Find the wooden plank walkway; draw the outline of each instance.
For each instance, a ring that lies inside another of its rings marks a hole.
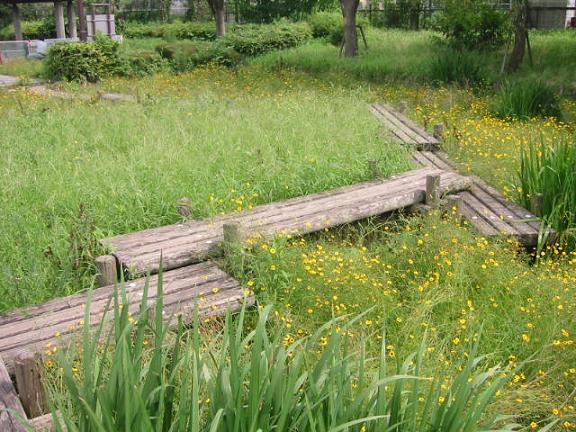
[[[384,124],[393,138],[403,144],[415,146],[419,150],[431,150],[439,147],[440,141],[435,137],[431,135],[424,129],[415,123],[403,114],[395,110],[389,105],[382,103],[370,105],[370,109],[375,116]]]
[[[101,242],[110,248],[120,264],[134,273],[157,272],[162,254],[164,268],[171,269],[180,267],[204,260],[220,252],[224,224],[234,222],[240,223],[248,237],[253,236],[268,238],[281,233],[301,235],[379,215],[424,202],[426,186],[426,177],[430,175],[439,175],[441,180],[441,193],[463,190],[469,186],[469,180],[457,173],[426,167],[386,179],[372,181],[260,206],[248,211],[205,220],[176,224],[105,239]]]
[[[517,238],[524,247],[533,247],[537,245],[541,236],[541,224],[537,216],[506,198],[499,192],[477,176],[470,176],[471,186],[469,190],[458,192],[462,202],[459,207],[459,213],[468,220],[476,230],[487,237],[504,236],[511,236]],[[395,134],[400,134],[399,129],[399,123],[407,124],[415,132],[409,136],[405,133],[402,137],[405,143],[416,144],[417,150],[413,155],[413,159],[419,167],[432,167],[446,171],[458,172],[457,168],[443,152],[429,149],[415,141],[416,137],[428,135],[425,131],[389,106],[385,104],[374,104],[369,108],[383,123],[389,129]],[[548,241],[555,239],[556,233],[549,229],[545,234]],[[393,117],[404,119],[392,121]],[[440,142],[436,141],[433,147],[437,146]],[[413,142],[407,141],[409,137]]]
[[[502,236],[511,236],[517,238],[524,247],[533,247],[538,244],[541,228],[541,224],[537,216],[506,198],[501,193],[477,176],[470,176],[472,182],[471,189],[457,193],[462,198],[459,213],[469,221],[474,228],[482,234],[489,237]],[[416,164],[423,167],[427,166],[447,170],[458,171],[445,153],[437,151],[422,151],[413,153],[413,158]],[[554,239],[556,234],[552,231],[548,231],[547,234],[550,240]]]
[[[0,317],[0,355],[4,360],[8,369],[12,372],[14,359],[22,351],[43,352],[66,343],[80,328],[84,317],[87,293],[80,293],[68,297],[55,299],[41,305],[27,307],[11,312]],[[212,261],[198,264],[163,273],[163,291],[164,313],[167,318],[174,314],[183,314],[191,317],[197,304],[201,316],[224,314],[228,309],[237,310],[246,302],[251,305],[254,301],[253,295],[242,288],[239,283],[217,267]],[[101,321],[114,291],[114,286],[107,286],[93,290],[90,311],[91,325],[96,326]],[[125,287],[129,311],[137,316],[141,302],[146,279],[141,279],[126,282]],[[149,281],[148,303],[151,307],[156,299],[157,276],[150,276]]]

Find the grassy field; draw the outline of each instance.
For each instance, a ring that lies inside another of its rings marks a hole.
[[[93,257],[101,252],[96,240],[106,236],[176,222],[175,199],[190,196],[199,218],[367,179],[367,160],[378,159],[385,176],[410,168],[408,150],[391,142],[366,107],[370,101],[407,102],[411,116],[427,126],[443,121],[447,126],[446,150],[466,170],[483,176],[515,200],[518,196],[517,173],[521,146],[531,143],[573,139],[574,99],[564,98],[565,120],[537,119],[526,121],[499,120],[490,114],[493,97],[489,89],[468,89],[428,84],[426,69],[433,42],[431,33],[369,31],[370,51],[350,62],[337,58],[337,48],[317,42],[286,52],[272,54],[236,69],[202,68],[183,75],[158,75],[139,80],[111,79],[94,86],[64,85],[67,90],[89,93],[110,89],[139,95],[141,103],[120,104],[59,101],[31,95],[23,90],[0,91],[0,191],[0,259],[4,267],[0,277],[1,311],[84,289],[94,281]],[[488,355],[488,365],[520,367],[497,395],[491,411],[511,415],[528,431],[558,419],[557,430],[576,430],[576,359],[574,352],[576,328],[576,254],[560,244],[543,251],[536,265],[513,242],[485,240],[454,218],[434,215],[429,218],[374,220],[301,239],[279,238],[255,248],[250,266],[233,269],[243,284],[254,288],[261,304],[276,304],[272,325],[288,345],[310,335],[330,319],[375,308],[343,335],[354,345],[366,340],[369,354],[375,355],[385,326],[387,354],[391,371],[427,339],[425,375],[446,377],[445,387],[470,354],[472,345],[479,341],[480,353]],[[556,38],[568,45],[574,43],[574,34],[538,34],[534,39],[535,58],[547,61],[543,70],[557,88],[566,83],[575,51],[562,52],[564,62],[555,62]],[[319,354],[325,348],[328,334],[314,347]],[[497,69],[496,55],[488,63]],[[536,73],[525,69],[520,76]]]

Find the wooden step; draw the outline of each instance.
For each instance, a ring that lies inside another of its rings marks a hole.
[[[161,255],[166,269],[176,268],[204,260],[219,253],[223,236],[222,230],[224,223],[239,222],[249,235],[267,238],[284,233],[294,235],[301,235],[379,215],[420,203],[425,200],[426,179],[427,175],[439,175],[441,179],[441,193],[465,189],[470,181],[455,173],[427,167],[386,179],[363,183],[256,207],[251,210],[205,220],[178,224],[156,228],[102,240],[103,244],[111,249],[121,265],[135,274],[158,271]]]
[[[488,237],[501,236],[510,236],[516,238],[524,247],[533,247],[537,245],[541,234],[541,222],[537,216],[515,203],[477,176],[470,176],[472,183],[470,190],[457,193],[462,199],[462,204],[459,210],[460,214],[467,219],[474,228],[483,235]],[[432,167],[445,170],[457,170],[455,165],[444,152],[436,151],[418,151],[413,154],[413,161],[420,167]],[[548,229],[545,233],[548,242],[555,241],[557,232]]]
[[[370,106],[371,111],[385,126],[393,139],[407,145],[413,145],[418,149],[430,150],[438,147],[440,143],[438,139],[428,133],[425,129],[418,125],[403,114],[397,111],[389,105],[382,103],[377,103]]]
[[[0,355],[4,360],[8,368],[12,371],[14,356],[26,349],[36,352],[45,352],[66,344],[70,338],[82,327],[87,299],[87,293],[80,293],[68,297],[55,299],[41,305],[26,307],[0,316]],[[164,313],[166,319],[176,314],[183,314],[189,318],[193,316],[194,310],[197,304],[201,316],[224,314],[229,309],[233,311],[238,310],[246,302],[251,305],[255,300],[252,294],[242,288],[238,282],[221,270],[212,262],[206,262],[163,273],[163,291]],[[106,311],[113,306],[110,302],[114,292],[114,286],[106,286],[92,291],[90,314],[90,326],[97,326],[103,318]],[[141,305],[146,278],[125,282],[125,288],[129,311],[136,316]],[[158,276],[151,276],[149,280],[148,305],[152,306],[156,300],[156,291]],[[107,316],[112,315],[111,309]]]

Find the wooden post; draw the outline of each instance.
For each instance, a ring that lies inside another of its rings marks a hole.
[[[19,415],[24,419],[26,419],[26,415],[23,407],[19,399],[11,380],[4,362],[0,356],[0,431],[13,432],[26,432],[26,428],[22,426],[15,414]]]
[[[41,416],[47,412],[47,405],[42,381],[43,375],[43,367],[40,353],[35,354],[28,350],[15,356],[14,364],[16,383],[21,402],[28,417],[33,418]]]
[[[408,105],[406,101],[401,101],[399,104],[398,111],[401,113],[405,113],[407,111]]]
[[[56,429],[53,420],[53,414],[49,413],[29,420],[30,424],[35,432],[52,432]],[[55,415],[56,420],[57,418],[57,422],[63,429],[65,431],[67,430],[64,423],[61,412],[56,410]]]
[[[64,15],[64,6],[62,2],[56,1],[54,4],[54,11],[56,30],[56,35],[58,39],[62,39],[66,38],[65,30]]]
[[[84,4],[83,0],[77,0],[77,4],[79,21],[79,36],[81,41],[87,41],[87,25],[85,12],[84,8]]]
[[[445,129],[444,124],[435,124],[433,130],[433,135],[436,139],[441,140],[443,139]]]
[[[223,225],[224,244],[226,250],[226,247],[241,247],[243,240],[242,225],[238,222],[231,222]]]
[[[77,32],[76,17],[76,13],[73,2],[72,0],[68,0],[67,5],[68,27],[68,33],[70,38],[75,38],[78,36]]]
[[[111,255],[106,255],[104,256],[100,256],[96,258],[95,263],[98,270],[98,286],[103,287],[103,286],[114,285],[117,281],[117,262],[115,257]]]
[[[380,178],[381,176],[380,170],[378,165],[378,161],[374,160],[369,160],[368,163],[368,167],[371,178],[374,179]]]
[[[459,195],[448,195],[446,198],[445,211],[452,215],[454,211],[454,215],[457,219],[461,217],[462,211],[461,212],[462,201],[462,197]]]
[[[178,198],[176,205],[177,211],[180,216],[185,219],[190,219],[193,215],[192,205],[192,201],[190,198],[184,197],[179,199]]]
[[[18,41],[23,40],[23,33],[22,29],[21,20],[20,10],[18,4],[14,3],[13,3],[12,7],[13,13],[13,22],[15,38]]]
[[[541,217],[543,216],[543,211],[544,197],[543,193],[535,192],[531,198],[531,210],[536,216]]]
[[[426,204],[432,207],[437,207],[440,201],[440,175],[428,175],[426,178],[426,197],[425,204]]]

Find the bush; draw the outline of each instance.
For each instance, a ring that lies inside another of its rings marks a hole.
[[[430,76],[433,81],[439,83],[454,83],[463,86],[481,85],[487,81],[487,73],[484,65],[485,61],[481,55],[464,51],[458,51],[450,49],[440,51],[436,59],[430,65]]]
[[[104,36],[97,36],[96,41],[92,42],[63,42],[52,45],[47,54],[45,68],[46,76],[52,80],[61,80],[83,82],[96,82],[106,76],[128,74],[130,70],[126,59],[121,55],[119,43]]]
[[[144,76],[156,73],[169,68],[170,64],[169,62],[156,52],[141,50],[143,51],[136,51],[129,54],[128,58],[131,74],[137,76]]]
[[[496,99],[492,109],[493,114],[501,118],[508,118],[527,119],[535,117],[551,117],[560,118],[562,115],[559,99],[552,88],[543,81],[535,79],[525,79],[527,80],[509,81],[505,83]]]
[[[373,19],[371,24],[377,26],[381,26],[393,28],[416,29],[420,28],[420,16],[423,9],[423,0],[385,0],[383,12],[373,13]]]
[[[22,21],[22,28],[24,39],[30,40],[37,39],[48,39],[56,37],[54,18],[50,17],[39,21]],[[0,30],[0,40],[13,40],[15,36],[13,27],[11,23]]]
[[[484,49],[503,46],[510,29],[507,12],[495,9],[494,3],[487,0],[445,0],[443,11],[435,16],[434,27],[443,34],[451,45],[459,49]]]
[[[157,289],[154,320],[150,320],[149,300],[145,289],[137,321],[132,318],[128,307],[122,307],[119,299],[126,295],[115,292],[110,335],[106,336],[101,325],[91,338],[90,300],[86,305],[80,358],[75,363],[61,353],[62,381],[69,397],[56,399],[55,404],[62,416],[53,415],[56,431],[69,430],[91,431],[102,430],[229,432],[252,431],[332,431],[399,430],[397,425],[407,425],[406,430],[426,432],[448,430],[472,432],[491,429],[499,419],[495,416],[483,416],[495,393],[509,380],[500,368],[480,369],[482,359],[473,348],[460,371],[452,380],[443,377],[427,378],[423,371],[425,346],[397,366],[397,375],[391,375],[385,337],[381,341],[380,355],[372,359],[365,354],[366,337],[353,347],[345,334],[360,316],[347,323],[340,318],[324,324],[312,336],[296,341],[280,329],[273,334],[272,309],[269,305],[260,311],[254,327],[246,322],[244,310],[235,320],[228,314],[221,332],[202,326],[197,313],[191,329],[185,330],[181,318],[175,333],[171,334],[164,320],[161,276]]]
[[[337,12],[317,12],[309,17],[308,21],[311,28],[312,36],[316,38],[325,38],[333,45],[338,46],[341,44],[343,37],[343,18],[341,13]],[[360,25],[365,26],[369,25],[367,18],[365,16],[358,14],[357,17],[357,24]]]
[[[213,63],[230,67],[238,64],[241,60],[240,55],[232,48],[221,42],[217,43],[201,42],[186,42],[182,42],[161,44],[156,47],[158,54],[169,63],[174,71],[179,72],[189,71],[200,65],[204,64]]]
[[[229,32],[225,40],[226,44],[241,54],[249,56],[256,56],[273,50],[290,48],[300,45],[311,37],[311,31],[308,23],[290,23],[286,21],[280,21],[276,23],[268,25],[245,25],[237,27],[233,32]]]

